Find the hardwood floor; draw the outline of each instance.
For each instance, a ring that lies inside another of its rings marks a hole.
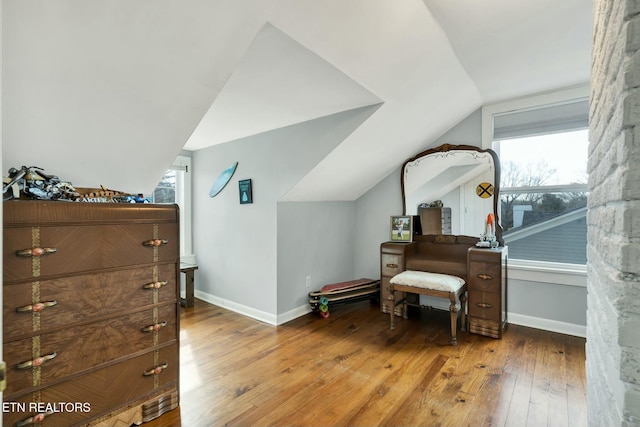
[[[389,317],[368,301],[336,307],[327,320],[311,313],[279,327],[273,327],[196,299],[194,308],[183,308],[181,319],[181,363],[180,408],[148,423],[146,427],[197,426],[586,426],[585,339],[512,325],[508,327],[502,341],[458,331],[458,346],[450,346],[448,313],[424,310],[412,312],[408,320],[398,319],[395,331],[388,330]]]

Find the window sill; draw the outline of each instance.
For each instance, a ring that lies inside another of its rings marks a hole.
[[[586,287],[586,265],[557,263],[553,263],[536,261],[513,259],[508,259],[508,275],[509,279],[565,285],[567,286]]]

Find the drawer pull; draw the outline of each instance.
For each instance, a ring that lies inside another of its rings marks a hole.
[[[492,304],[488,303],[476,303],[476,307],[477,306],[481,308],[492,308]]]
[[[168,367],[168,365],[169,364],[165,363],[164,364],[148,370],[143,372],[143,376],[159,375],[162,371]]]
[[[478,274],[477,277],[482,280],[492,280],[493,278],[493,276],[486,274]]]
[[[152,282],[144,285],[143,288],[144,289],[158,289],[168,284],[168,282],[166,281],[155,281],[157,282]]]
[[[54,359],[57,355],[58,354],[54,352],[43,356],[41,356],[33,360],[27,361],[16,365],[16,368],[22,370],[40,366],[47,361]]]
[[[53,301],[39,302],[21,307],[17,307],[16,310],[19,313],[33,313],[42,312],[45,308],[52,307],[57,305],[57,301]]]
[[[168,240],[162,239],[151,239],[153,240],[149,240],[142,242],[143,246],[152,247],[157,247],[168,243]]]
[[[17,256],[24,257],[38,257],[58,252],[56,248],[41,248],[37,247],[37,248],[17,250],[15,253]]]
[[[45,413],[40,413],[20,421],[16,422],[15,426],[20,427],[22,427],[32,425],[37,423],[41,423],[46,417],[53,414],[55,412],[43,412]]]
[[[166,326],[168,322],[164,321],[163,322],[156,324],[147,326],[142,328],[141,331],[144,332],[151,332],[160,330],[161,328]]]
[[[385,267],[392,268],[398,268],[398,265],[396,264],[390,263],[385,265],[387,266]]]

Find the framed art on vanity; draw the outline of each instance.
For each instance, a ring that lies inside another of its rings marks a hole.
[[[412,241],[414,223],[413,222],[413,216],[391,216],[390,221],[390,240],[398,242],[408,242]]]

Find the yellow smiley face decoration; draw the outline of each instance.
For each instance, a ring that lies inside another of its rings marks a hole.
[[[494,187],[491,183],[485,182],[483,182],[476,187],[476,193],[479,197],[483,198],[487,198],[491,197],[494,193]]]

